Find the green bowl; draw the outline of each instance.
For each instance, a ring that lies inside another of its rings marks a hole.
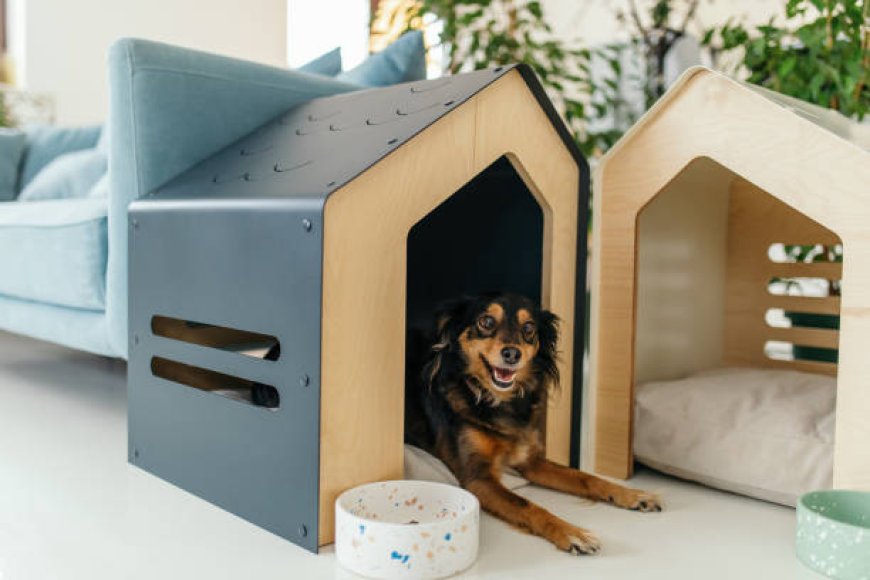
[[[809,492],[800,498],[797,507],[796,549],[799,560],[808,567],[830,578],[849,580],[870,580],[870,492],[839,490]]]

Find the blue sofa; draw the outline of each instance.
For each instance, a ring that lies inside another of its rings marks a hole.
[[[281,69],[142,40],[126,39],[118,41],[109,51],[110,111],[106,130],[96,127],[73,130],[39,129],[25,132],[18,144],[12,136],[0,134],[0,159],[6,142],[21,149],[16,192],[22,199],[0,202],[0,242],[5,250],[0,257],[0,328],[102,355],[127,358],[127,275],[128,205],[293,106],[316,97],[425,78],[425,58],[422,35],[412,32],[352,70],[341,73],[340,57],[336,50],[297,70]],[[74,164],[89,169],[63,174],[65,167]],[[97,175],[101,153],[107,176]],[[44,194],[53,188],[64,193]]]

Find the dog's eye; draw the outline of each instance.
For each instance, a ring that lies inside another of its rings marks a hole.
[[[488,315],[484,315],[479,318],[477,323],[480,329],[486,331],[490,331],[494,329],[496,325],[496,321],[492,316]]]
[[[534,323],[530,321],[522,324],[522,332],[525,339],[530,342],[534,340],[536,332],[536,327]]]

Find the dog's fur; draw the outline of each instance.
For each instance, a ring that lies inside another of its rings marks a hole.
[[[440,457],[456,476],[461,485],[477,496],[483,509],[518,528],[547,539],[562,550],[575,554],[593,554],[599,552],[599,542],[591,532],[570,524],[504,487],[499,480],[503,468],[511,467],[533,483],[567,493],[637,511],[661,511],[656,495],[618,485],[581,471],[562,466],[545,459],[542,434],[549,392],[558,389],[559,375],[557,366],[558,318],[524,297],[508,294],[489,294],[455,301],[439,312],[430,348],[419,363],[419,379],[408,389],[405,438]]]

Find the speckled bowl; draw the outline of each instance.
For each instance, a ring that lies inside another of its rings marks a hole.
[[[796,546],[798,558],[808,567],[830,578],[846,580],[870,580],[870,492],[839,490],[808,492],[800,498],[797,507],[797,521]]]
[[[365,485],[348,490],[336,499],[336,527],[335,548],[339,564],[358,574],[374,578],[428,579],[443,578],[463,570],[472,564],[477,556],[479,532],[479,503],[473,495],[460,488],[443,484],[423,481],[388,481]]]

